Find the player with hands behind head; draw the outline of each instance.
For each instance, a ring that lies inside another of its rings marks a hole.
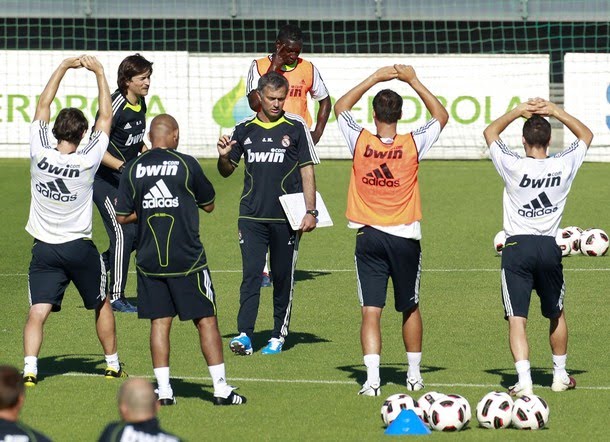
[[[357,229],[355,257],[359,296],[362,316],[361,341],[364,363],[367,369],[367,380],[358,393],[365,396],[380,396],[381,315],[386,302],[388,278],[393,280],[395,308],[402,313],[402,336],[407,355],[408,369],[406,382],[408,390],[422,390],[424,385],[420,370],[423,328],[419,305],[421,268],[420,223],[422,216],[418,175],[420,161],[436,141],[448,120],[447,112],[440,102],[419,80],[412,66],[396,64],[380,68],[340,98],[334,108],[338,123],[353,158],[346,214],[350,228]],[[395,79],[406,83],[417,93],[432,117],[421,127],[409,133],[397,134],[397,123],[402,115],[402,96],[390,89],[380,90],[373,99],[373,117],[376,129],[375,135],[358,124],[350,111],[368,90],[380,83]]]

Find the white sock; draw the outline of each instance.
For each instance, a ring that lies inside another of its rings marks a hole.
[[[170,384],[170,367],[160,367],[153,369],[157,382],[159,393],[159,397],[169,397],[173,396],[173,391]]]
[[[28,356],[24,357],[24,371],[23,369],[24,374],[32,374],[37,375],[38,372],[37,367],[37,363],[38,357],[34,356]]]
[[[105,355],[105,359],[108,366],[118,371],[120,370],[120,364],[119,360],[118,353],[115,353],[111,355]]]
[[[420,367],[421,362],[422,354],[421,352],[407,352],[408,369],[407,376],[409,378],[417,378],[417,379],[421,378]]]
[[[370,385],[380,385],[380,375],[379,371],[380,361],[380,355],[376,354],[368,354],[363,357],[365,365],[367,369],[367,383]]]
[[[519,383],[523,386],[528,385],[532,385],[531,373],[530,368],[530,360],[521,360],[516,362],[515,363],[515,367],[518,375]]]
[[[567,376],[566,366],[567,354],[563,355],[552,355],[553,363],[553,373],[554,377],[560,377],[562,378]]]
[[[215,395],[222,395],[224,396],[227,390],[227,385],[225,369],[225,363],[212,366],[208,366],[209,372],[213,382],[214,390]]]

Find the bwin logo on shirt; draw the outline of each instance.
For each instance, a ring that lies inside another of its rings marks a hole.
[[[279,149],[273,149],[269,152],[254,152],[251,150],[247,150],[248,156],[248,163],[282,163],[284,160],[284,152],[280,152]]]
[[[142,208],[145,209],[164,208],[179,207],[179,199],[173,196],[162,179],[155,183],[155,184],[144,196],[142,203]]]
[[[141,178],[145,176],[175,176],[178,171],[178,161],[165,161],[160,165],[149,165],[145,166],[139,163],[136,166],[136,178]]]
[[[133,136],[130,133],[125,143],[125,146],[130,146],[134,144],[142,142],[142,141],[144,137],[144,131],[141,132],[143,133]]]
[[[523,188],[527,187],[538,188],[542,188],[555,187],[561,185],[561,176],[558,174],[553,174],[549,173],[546,177],[540,178],[539,179],[533,178],[529,178],[527,174],[524,174],[520,183],[519,182],[519,186]]]

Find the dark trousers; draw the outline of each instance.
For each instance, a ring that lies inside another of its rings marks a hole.
[[[122,225],[117,222],[115,208],[118,189],[110,183],[97,177],[94,179],[93,194],[93,199],[99,211],[109,238],[109,248],[102,255],[106,268],[109,273],[108,287],[110,300],[111,302],[123,296],[127,280],[129,264],[131,252],[135,249],[136,243],[137,228],[135,224]]]
[[[240,245],[242,257],[242,267],[243,277],[240,292],[240,307],[237,320],[239,332],[252,336],[254,329],[259,306],[262,274],[265,263],[267,248],[270,253],[270,267],[273,277],[274,328],[272,334],[274,338],[287,337],[292,306],[294,283],[294,274],[298,253],[299,234],[291,229],[288,223],[272,223],[256,222],[240,219],[238,223]]]

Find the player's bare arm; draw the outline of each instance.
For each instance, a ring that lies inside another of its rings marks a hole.
[[[115,157],[106,151],[103,156],[101,164],[112,169],[116,171],[121,171],[123,166],[126,165],[124,161],[120,159]]]
[[[586,125],[576,118],[568,113],[566,111],[550,101],[542,99],[537,99],[536,105],[536,109],[532,110],[532,113],[555,118],[567,127],[576,137],[584,142],[588,146],[590,145],[593,138],[593,133]]]
[[[58,68],[54,71],[40,96],[36,109],[34,120],[39,120],[49,122],[50,118],[50,107],[56,95],[59,85],[68,69],[76,69],[82,67],[80,57],[71,57],[62,61]]]
[[[336,116],[340,115],[342,112],[351,110],[353,107],[362,97],[368,90],[378,83],[388,81],[398,77],[398,73],[394,67],[395,66],[388,66],[379,69],[344,95],[335,103],[334,110]]]
[[[109,136],[112,122],[112,104],[109,86],[105,76],[103,66],[95,56],[84,55],[80,57],[81,65],[96,75],[96,77],[98,88],[98,106],[99,104],[98,117],[94,129],[97,131],[103,131]]]
[[[300,171],[302,181],[306,210],[308,211],[316,209],[316,189],[314,167],[313,165],[308,165],[301,168]],[[299,230],[306,232],[314,230],[316,226],[317,220],[312,214],[306,213],[300,225]]]
[[[419,80],[413,67],[409,65],[395,64],[394,67],[398,74],[398,79],[409,84],[422,100],[427,109],[430,113],[432,117],[436,119],[443,129],[447,123],[449,116],[445,108],[434,94],[431,93],[423,83]]]
[[[117,222],[120,224],[128,224],[137,222],[137,216],[136,212],[134,212],[129,215],[116,215]]]
[[[208,204],[203,206],[200,206],[201,209],[207,213],[211,213],[214,209],[215,208],[215,204],[213,203]]]
[[[229,157],[229,153],[231,152],[233,145],[237,142],[226,135],[222,135],[219,139],[217,144],[217,148],[219,155],[217,166],[219,173],[224,177],[228,177],[234,172],[235,166],[230,162]]]
[[[331,100],[329,96],[319,101],[319,107],[317,115],[315,131],[311,131],[311,135],[314,145],[318,144],[319,141],[323,133],[329,117],[330,115],[332,105],[331,104]]]
[[[494,121],[484,130],[484,136],[488,146],[489,146],[494,142],[500,139],[500,134],[515,120],[520,117],[529,118],[534,110],[537,108],[536,100],[530,100],[527,102],[523,102]]]

